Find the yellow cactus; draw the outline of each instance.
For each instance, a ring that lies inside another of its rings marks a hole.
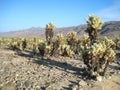
[[[51,30],[55,28],[55,25],[51,22],[47,24],[46,25],[46,29],[51,29]]]
[[[88,16],[90,17],[85,19],[88,25],[92,26],[92,28],[94,28],[96,30],[101,29],[101,28],[103,24],[103,21],[102,23],[100,17],[96,16],[93,14],[92,14]]]

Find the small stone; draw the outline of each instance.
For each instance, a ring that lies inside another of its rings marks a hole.
[[[98,76],[96,79],[98,79],[96,80],[101,82],[102,80],[102,76]]]
[[[117,74],[120,74],[120,71],[118,71]]]
[[[16,87],[20,87],[21,85],[21,81],[19,80],[17,81],[16,82]]]
[[[40,86],[36,86],[36,90],[40,90],[41,87]]]
[[[109,76],[108,79],[111,79],[111,76]]]
[[[81,80],[79,83],[79,85],[84,86],[88,85],[87,84],[85,81]]]
[[[25,82],[25,86],[28,88],[30,86],[31,82],[28,80],[26,81]]]
[[[76,85],[74,86],[73,86],[72,90],[77,90],[78,88],[78,86]]]

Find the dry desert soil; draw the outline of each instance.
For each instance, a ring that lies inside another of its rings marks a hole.
[[[0,48],[0,90],[120,90],[120,54],[119,50],[117,53],[117,57],[113,63],[109,65],[107,72],[105,77],[103,77],[99,76],[97,80],[89,79],[87,77],[84,72],[84,68],[85,66],[81,58],[77,59],[76,59],[65,57],[58,56],[54,57],[46,57],[42,58],[39,56],[34,56],[34,57],[28,52],[19,52],[13,51],[7,48],[7,47],[4,47]]]

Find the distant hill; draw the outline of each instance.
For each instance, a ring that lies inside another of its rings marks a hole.
[[[37,37],[44,38],[45,36],[45,28],[35,27],[34,27],[27,29],[18,31],[14,31],[8,32],[0,33],[0,37]],[[120,21],[111,21],[109,22],[105,22],[101,30],[99,30],[99,34],[103,36],[118,37],[120,37]],[[83,36],[84,32],[85,29],[86,31],[87,25],[78,25],[80,26],[76,26],[66,27],[58,28],[54,29],[55,35],[59,33],[62,33],[66,36],[67,33],[71,31],[74,31],[78,33],[76,34],[80,37]]]

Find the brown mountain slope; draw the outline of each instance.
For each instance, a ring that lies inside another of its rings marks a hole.
[[[28,29],[18,31],[14,31],[8,32],[0,33],[0,37],[45,37],[44,33],[45,31],[45,29],[43,28],[37,27],[33,27]],[[108,35],[106,36],[115,37],[119,37],[120,35],[120,21],[112,21],[108,22],[105,22],[101,30],[99,30],[100,35],[104,36]],[[78,26],[66,27],[58,28],[54,29],[55,35],[59,33],[62,33],[66,36],[67,33],[71,31],[73,31],[77,32],[77,35],[81,37],[84,33],[84,29],[85,31],[87,27],[87,25],[80,25]]]

